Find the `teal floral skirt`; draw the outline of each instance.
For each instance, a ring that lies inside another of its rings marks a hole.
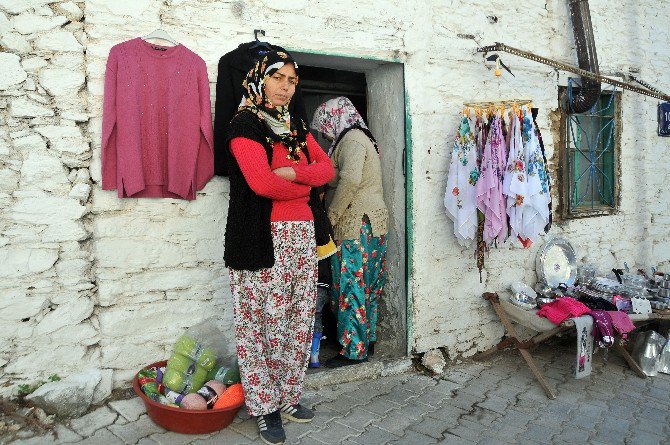
[[[338,339],[342,347],[341,354],[350,359],[359,360],[366,358],[370,342],[376,341],[376,328],[378,312],[378,300],[381,296],[386,277],[386,235],[372,236],[372,230],[368,217],[363,217],[359,239],[337,241],[339,252],[332,256],[333,287],[331,296],[333,309],[336,310]]]

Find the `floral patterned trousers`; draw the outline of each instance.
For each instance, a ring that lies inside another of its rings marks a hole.
[[[376,340],[376,329],[378,309],[378,300],[381,295],[385,281],[386,269],[386,236],[373,237],[369,220],[365,217],[362,222],[359,239],[343,240],[337,244],[342,248],[332,258],[333,285],[332,292],[332,307],[336,310],[338,339],[342,347],[341,354],[350,359],[359,360],[367,357],[369,343]]]
[[[309,358],[316,301],[317,259],[313,221],[285,221],[272,223],[272,235],[274,247],[275,262],[274,267],[252,271],[230,269],[231,288],[234,300],[234,314],[237,351],[247,408],[250,415],[259,416],[275,412],[283,403],[298,404],[301,396],[305,372]]]

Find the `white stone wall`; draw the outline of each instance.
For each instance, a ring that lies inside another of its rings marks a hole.
[[[179,331],[213,314],[233,326],[227,276],[222,260],[228,180],[215,177],[193,203],[174,200],[123,200],[100,188],[100,129],[105,59],[112,44],[162,28],[206,60],[213,93],[218,57],[253,37],[253,28],[265,29],[269,40],[293,50],[401,60],[405,62],[405,81],[411,121],[413,196],[411,349],[418,352],[444,346],[452,357],[471,354],[492,344],[503,332],[480,293],[506,287],[514,278],[533,283],[536,246],[527,251],[508,244],[491,253],[481,285],[471,249],[461,249],[456,243],[442,204],[452,136],[463,101],[530,96],[541,110],[539,121],[551,159],[559,132],[556,119],[558,75],[553,69],[509,55],[501,55],[517,76],[496,79],[475,51],[476,45],[499,41],[557,59],[576,64],[567,0],[532,1],[516,4],[501,0],[401,1],[237,0],[91,0],[84,2],[36,0],[0,0],[0,363],[0,395],[14,390],[14,384],[89,367],[114,369],[115,384],[123,384],[144,362],[164,357]],[[614,216],[555,223],[553,233],[571,239],[580,258],[610,268],[627,260],[629,264],[669,266],[667,164],[670,141],[656,136],[656,100],[623,92],[621,211]],[[590,1],[602,73],[613,74],[639,68],[642,79],[670,90],[670,31],[667,26],[670,4],[653,0]],[[486,16],[498,16],[494,25]]]

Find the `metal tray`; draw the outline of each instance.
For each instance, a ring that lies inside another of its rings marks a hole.
[[[553,238],[546,243],[538,253],[536,259],[536,270],[539,280],[554,288],[562,284],[569,286],[574,285],[577,275],[577,269],[575,251],[567,240],[560,238]]]

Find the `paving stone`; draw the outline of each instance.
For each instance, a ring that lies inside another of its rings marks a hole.
[[[418,397],[416,393],[408,391],[401,387],[396,387],[391,391],[383,397],[398,404],[405,405],[411,399]]]
[[[228,427],[204,439],[194,439],[191,443],[191,445],[219,445],[223,444],[230,445],[245,445],[255,443],[257,441],[248,438]]]
[[[510,409],[499,419],[496,421],[503,424],[519,428],[525,428],[531,421],[535,419],[535,416],[530,414],[513,409]]]
[[[361,445],[385,445],[394,440],[399,438],[398,436],[386,430],[383,430],[373,425],[371,425],[366,429],[364,433],[356,437],[351,437],[350,439]]]
[[[665,444],[669,443],[667,437],[663,437],[656,434],[641,431],[636,433],[631,437],[627,438],[625,442],[628,445],[656,445],[661,443]]]
[[[399,436],[402,436],[405,430],[410,426],[417,422],[417,419],[408,416],[408,414],[404,409],[390,413],[387,416],[380,420],[372,422],[371,426],[376,426],[391,432]]]
[[[342,394],[336,399],[328,403],[328,409],[344,414],[349,412],[356,406],[365,404],[365,402],[355,398]]]
[[[55,426],[54,430],[56,434],[56,442],[60,444],[80,442],[82,440],[82,436],[74,432],[65,426],[60,424]]]
[[[464,410],[450,405],[446,405],[432,412],[428,413],[425,417],[430,417],[442,421],[445,425],[445,430],[448,427],[454,426],[457,424],[460,417],[466,415],[469,411]]]
[[[625,432],[607,429],[603,429],[593,434],[593,439],[599,441],[612,445],[623,444],[625,443],[625,437],[627,433],[626,430]]]
[[[22,439],[12,442],[12,445],[44,445],[57,443],[55,442],[54,434],[49,434],[47,435],[37,436],[25,439]]]
[[[451,434],[445,435],[445,439],[438,443],[448,445],[450,445],[476,444],[479,439],[474,439],[472,440],[467,438],[461,437]]]
[[[127,420],[132,422],[138,420],[142,414],[146,413],[146,409],[144,404],[139,397],[136,397],[131,399],[125,400],[119,400],[108,403],[110,407],[117,412]]]
[[[94,432],[111,424],[116,420],[118,414],[110,409],[106,405],[88,414],[76,419],[73,419],[70,424],[71,427],[75,432],[84,437],[90,436],[94,434]]]
[[[477,407],[475,407],[473,411],[461,417],[463,419],[489,427],[494,421],[501,417],[498,413]]]
[[[443,439],[443,432],[451,425],[447,425],[444,420],[440,420],[427,416],[420,421],[420,422],[410,425],[408,429],[427,435],[436,439]],[[457,420],[455,418],[453,427],[457,424]]]
[[[255,419],[248,419],[238,423],[233,423],[228,426],[228,428],[246,437],[254,440],[258,438],[258,427],[257,423]]]
[[[568,425],[568,427],[563,429],[560,433],[555,436],[555,439],[561,440],[567,442],[574,444],[581,443],[587,443],[589,436],[589,431],[584,429],[578,428],[573,425]]]
[[[97,431],[94,435],[87,438],[80,442],[77,442],[77,445],[121,445],[125,443],[127,444],[131,443],[134,444],[139,441],[136,440],[132,442],[126,442],[117,436],[112,433],[109,429],[105,428]]]
[[[307,435],[307,436],[299,440],[298,444],[303,445],[324,445],[324,442],[320,441],[317,439],[311,436]]]
[[[140,441],[136,444],[139,445],[159,445],[158,442],[157,442],[149,437],[147,437],[140,439]]]
[[[506,414],[505,413],[510,404],[510,401],[497,396],[492,395],[488,395],[484,401],[477,403],[477,406],[484,408],[488,410],[502,414]]]
[[[361,406],[364,409],[372,412],[378,414],[384,415],[389,412],[401,408],[401,405],[384,398],[385,397],[380,397],[371,402]]]
[[[590,417],[581,415],[576,417],[574,413],[568,423],[576,428],[580,428],[584,430],[590,431],[595,430],[597,426],[602,420],[601,418]]]
[[[380,420],[382,416],[381,414],[374,413],[365,409],[365,406],[354,408],[350,413],[343,417],[338,418],[337,421],[352,428],[363,432],[372,422]]]
[[[182,434],[170,431],[166,431],[168,432],[154,434],[148,437],[159,445],[186,445],[197,439],[204,439],[208,438],[213,434],[196,435]]]
[[[454,392],[462,387],[462,384],[446,380],[440,380],[437,384],[432,387],[431,390],[443,393],[449,396],[451,396]]]
[[[358,436],[360,432],[348,426],[338,422],[338,420],[332,420],[326,424],[323,428],[318,431],[318,434],[311,434],[309,435],[325,443],[334,445],[339,443],[342,440],[351,437]]]
[[[445,434],[449,434],[457,436],[465,440],[468,440],[474,442],[478,442],[482,438],[483,434],[487,429],[483,426],[475,423],[461,420],[458,425],[454,427],[449,429]]]
[[[426,390],[417,397],[412,400],[413,402],[422,404],[436,408],[440,406],[446,400],[451,398],[450,395],[440,392],[434,390],[431,388]]]
[[[432,437],[410,430],[409,430],[399,439],[395,441],[391,441],[390,444],[399,445],[427,445],[437,443],[437,440]]]
[[[313,434],[326,426],[326,424],[334,420],[338,420],[343,417],[340,413],[327,409],[329,408],[319,406],[314,412],[315,416],[311,423],[284,422],[284,426],[286,433],[292,437],[300,438],[309,434]],[[255,435],[257,435],[257,426]]]
[[[127,444],[136,444],[141,438],[150,436],[153,434],[161,432],[165,432],[165,429],[157,425],[145,414],[141,416],[137,421],[122,425],[110,425],[107,429],[117,436]]]
[[[449,402],[450,405],[469,411],[473,408],[475,404],[481,402],[485,399],[485,395],[478,396],[467,393],[462,393],[459,391]]]

